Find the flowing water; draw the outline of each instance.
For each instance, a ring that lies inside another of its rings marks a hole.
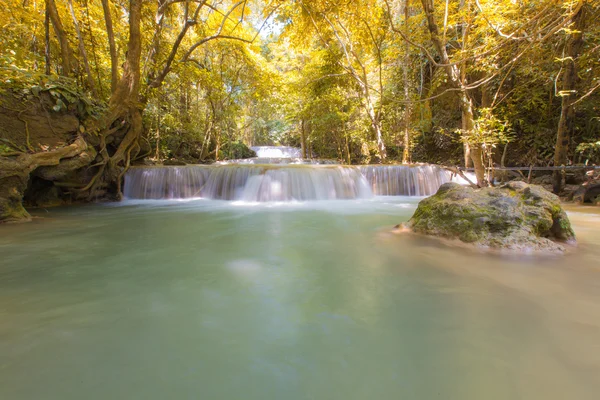
[[[434,194],[441,184],[452,180],[449,172],[435,165],[407,165],[353,166],[308,164],[260,164],[236,162],[232,164],[204,165],[139,167],[131,168],[125,176],[124,195],[130,199],[182,199],[197,198],[253,201],[257,202],[276,201],[328,200],[366,198],[376,195],[389,196],[424,196]]]
[[[302,157],[301,149],[293,147],[285,146],[254,146],[250,149],[256,152],[257,157],[262,158],[298,158]]]
[[[36,211],[39,218],[28,224],[0,226],[0,399],[145,399],[443,399],[470,400],[523,399],[532,400],[597,399],[600,386],[600,216],[596,209],[576,208],[569,210],[580,243],[575,253],[558,258],[496,257],[439,246],[435,241],[389,233],[391,226],[410,218],[419,198],[376,197],[367,199],[277,203],[253,203],[199,199],[187,201],[137,201]]]
[[[307,159],[296,157],[279,157],[275,158],[271,157],[253,157],[253,158],[226,160],[214,163],[218,165],[239,164],[283,164],[324,165],[339,164],[338,160],[328,159]]]
[[[449,172],[434,165],[416,165],[412,166],[400,165],[370,165],[358,167],[371,186],[373,193],[384,196],[393,195],[420,196],[428,196],[434,194],[442,184],[450,181],[450,174]]]

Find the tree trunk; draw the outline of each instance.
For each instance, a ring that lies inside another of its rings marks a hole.
[[[111,93],[115,93],[114,92],[119,81],[118,60],[117,52],[115,42],[113,29],[111,12],[108,0],[101,0],[103,8],[108,39],[109,43],[109,47],[111,62]]]
[[[474,129],[473,102],[467,90],[464,86],[465,81],[461,81],[461,72],[457,64],[452,64],[448,55],[445,45],[440,38],[439,30],[434,17],[434,7],[433,0],[421,0],[427,19],[428,29],[430,33],[433,44],[440,57],[450,83],[456,90],[461,110],[463,131],[467,134]],[[481,187],[486,186],[485,175],[485,167],[482,160],[482,150],[480,144],[470,144],[470,155],[474,166],[477,179],[477,184]]]
[[[482,187],[487,185],[485,174],[485,166],[483,162],[483,154],[481,146],[479,143],[469,143],[468,145],[469,152],[475,171],[478,186]],[[463,128],[467,134],[474,129],[474,115],[473,111],[472,100],[466,91],[459,92]]]
[[[465,168],[469,168],[473,167],[473,161],[471,157],[471,147],[468,142],[463,142],[464,164]],[[465,115],[465,111],[461,107],[461,128],[464,133],[469,131],[468,125],[469,127],[469,119],[467,115]]]
[[[465,168],[471,168],[473,164],[472,162],[471,155],[471,150],[469,144],[465,142],[464,144],[463,142],[464,161],[464,164]]]
[[[563,74],[563,83],[561,93],[562,97],[561,102],[561,113],[558,125],[554,159],[554,167],[566,165],[568,161],[568,147],[570,139],[574,129],[574,111],[573,104],[576,92],[577,74],[577,68],[576,61],[583,44],[583,36],[584,20],[583,16],[584,10],[581,6],[579,10],[573,17],[573,31],[566,45],[566,51],[565,64]],[[553,192],[557,194],[560,193],[564,185],[564,177],[562,171],[557,170],[553,172]],[[582,0],[579,4],[583,4]]]
[[[89,191],[89,198],[100,197],[118,200],[122,197],[121,186],[123,175],[129,167],[131,161],[139,152],[140,148],[138,141],[142,132],[142,110],[144,106],[140,101],[140,72],[141,38],[140,28],[142,0],[130,0],[129,13],[129,37],[126,60],[123,69],[123,74],[110,98],[108,110],[97,123],[98,133],[103,144],[110,135],[118,136],[118,145],[111,157],[104,144],[101,148],[102,162],[97,173],[82,191]]]
[[[384,161],[387,157],[387,153],[384,141],[383,140],[381,128],[381,124],[373,106],[370,100],[370,94],[367,92],[365,97],[367,98],[367,111],[370,118],[371,124],[376,136],[376,142],[378,151],[381,161]]]
[[[347,131],[345,134],[345,139],[347,158],[347,164],[350,165],[351,165],[351,158],[350,145],[349,134]]]
[[[49,15],[50,21],[51,21],[60,44],[61,55],[62,75],[69,76],[74,75],[77,68],[76,60],[73,57],[73,52],[70,47],[68,39],[62,23],[54,0],[46,0],[46,9]]]
[[[216,138],[215,157],[215,161],[219,161],[219,153],[221,145],[221,137],[220,130],[217,130],[216,134]]]
[[[303,118],[301,121],[300,131],[301,139],[301,155],[303,159],[307,159],[308,158],[307,154],[306,141],[305,123]]]
[[[379,121],[372,123],[374,129],[376,133],[377,145],[379,156],[380,154],[381,161],[385,161],[387,158],[387,152],[384,141],[383,142],[381,127]]]
[[[51,70],[51,66],[50,43],[50,17],[48,8],[48,4],[46,2],[45,17],[44,21],[45,39],[45,53],[44,51],[45,59],[45,74],[50,76]]]
[[[88,87],[94,96],[97,97],[98,95],[93,77],[90,69],[88,57],[78,20],[74,9],[72,0],[68,0],[68,4],[70,13],[72,18],[75,29],[77,35],[78,41],[79,52],[82,58],[87,80]]]
[[[410,102],[409,79],[410,57],[410,44],[405,40],[405,57],[403,67],[404,93],[405,104],[404,121],[404,146],[402,160],[403,165],[411,162],[411,153],[410,149],[411,145],[410,140],[410,123],[411,111]],[[409,32],[408,22],[409,16],[409,0],[404,0],[405,33],[408,38]]]
[[[155,157],[158,162],[160,159],[160,116],[158,112],[156,115],[156,146]]]

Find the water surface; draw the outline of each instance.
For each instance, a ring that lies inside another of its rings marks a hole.
[[[497,257],[443,247],[432,241],[387,233],[390,227],[409,218],[418,202],[413,198],[378,198],[363,200],[275,204],[252,204],[199,200],[183,202],[144,201],[37,211],[40,218],[29,224],[0,226],[0,399],[455,399],[459,400],[532,399],[598,399],[600,383],[600,216],[592,207],[569,210],[580,244],[575,254],[557,258]]]

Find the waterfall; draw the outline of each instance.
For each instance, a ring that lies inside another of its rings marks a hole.
[[[254,175],[249,178],[241,194],[241,199],[245,201],[261,202],[270,201],[294,201],[351,199],[372,197],[372,193],[365,179],[357,168],[350,167],[334,166],[330,167],[314,167],[268,168],[263,173]]]
[[[450,173],[436,165],[391,165],[361,166],[282,164],[232,164],[148,167],[133,167],[125,174],[124,195],[130,199],[180,199],[201,197],[209,199],[230,200],[241,200],[251,202],[325,200],[368,198],[373,195],[386,196],[402,195],[407,196],[426,196],[434,194],[443,183],[450,181]]]
[[[134,167],[129,169],[125,176],[125,180],[123,191],[125,197],[135,199],[183,199],[188,198],[201,197],[201,191],[211,171],[211,166],[206,166],[195,165],[191,166],[182,166]]]
[[[435,165],[378,165],[376,166],[360,166],[359,168],[369,183],[374,194],[382,196],[396,195],[415,196],[426,196],[433,195],[442,184],[451,181],[451,176],[449,172]]]
[[[133,167],[125,175],[124,196],[130,199],[176,199],[200,197],[211,199],[230,200],[240,200],[252,202],[326,200],[366,198],[373,197],[370,187],[358,168],[345,166],[293,165],[244,165],[233,164],[227,165],[170,167]]]
[[[337,160],[327,159],[306,159],[291,157],[266,158],[254,157],[255,158],[239,159],[220,161],[216,163],[220,165],[231,164],[290,164],[321,165],[326,164],[328,165],[339,164]]]
[[[287,146],[255,146],[250,148],[256,152],[258,158],[302,158],[301,149]]]

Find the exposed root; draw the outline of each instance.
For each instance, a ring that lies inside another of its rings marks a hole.
[[[135,146],[139,147],[136,142],[134,146],[130,146],[126,156],[126,161],[125,166],[122,170],[118,177],[117,184],[117,190],[118,196],[121,196],[122,191],[121,184],[124,175],[129,168],[130,166],[131,157],[131,153]]]
[[[30,132],[28,126],[28,122],[25,120],[21,120],[23,121],[25,125],[26,137],[26,145],[29,151],[33,153],[34,151],[30,143]]]
[[[152,147],[149,142],[148,139],[142,136],[141,139],[142,139],[149,145],[147,146],[151,149],[149,151],[145,153],[140,155],[138,151],[138,155],[135,156],[132,161],[134,161],[145,158],[151,154],[153,150],[152,151]],[[138,142],[138,146],[139,148],[139,144]]]
[[[105,127],[98,132],[100,140],[100,149],[98,152],[103,159],[88,167],[93,168],[99,167],[99,169],[84,187],[73,189],[80,193],[89,192],[88,197],[92,197],[94,193],[99,192],[107,187],[111,187],[110,192],[117,198],[121,198],[122,194],[122,180],[125,173],[130,167],[132,160],[135,160],[139,153],[140,147],[138,142],[141,136],[142,128],[141,112],[136,107],[128,107],[130,108],[113,109],[107,115],[113,118],[105,117],[100,125]],[[120,142],[112,157],[107,150],[107,138],[124,130],[125,131]]]
[[[454,167],[442,166],[442,168],[446,169],[454,174],[459,176],[469,183],[470,186],[474,188],[479,188],[479,185],[478,185],[470,180],[463,172],[460,168]]]
[[[98,178],[103,174],[106,167],[106,163],[102,164],[99,170],[92,178],[83,188],[77,190],[80,192],[84,192],[90,190],[94,185]]]
[[[23,148],[20,147],[11,141],[7,139],[3,138],[0,138],[0,140],[6,143],[14,149],[18,150],[17,154],[22,154],[27,153],[27,150]],[[6,153],[4,154],[1,155],[3,156],[7,156]]]

